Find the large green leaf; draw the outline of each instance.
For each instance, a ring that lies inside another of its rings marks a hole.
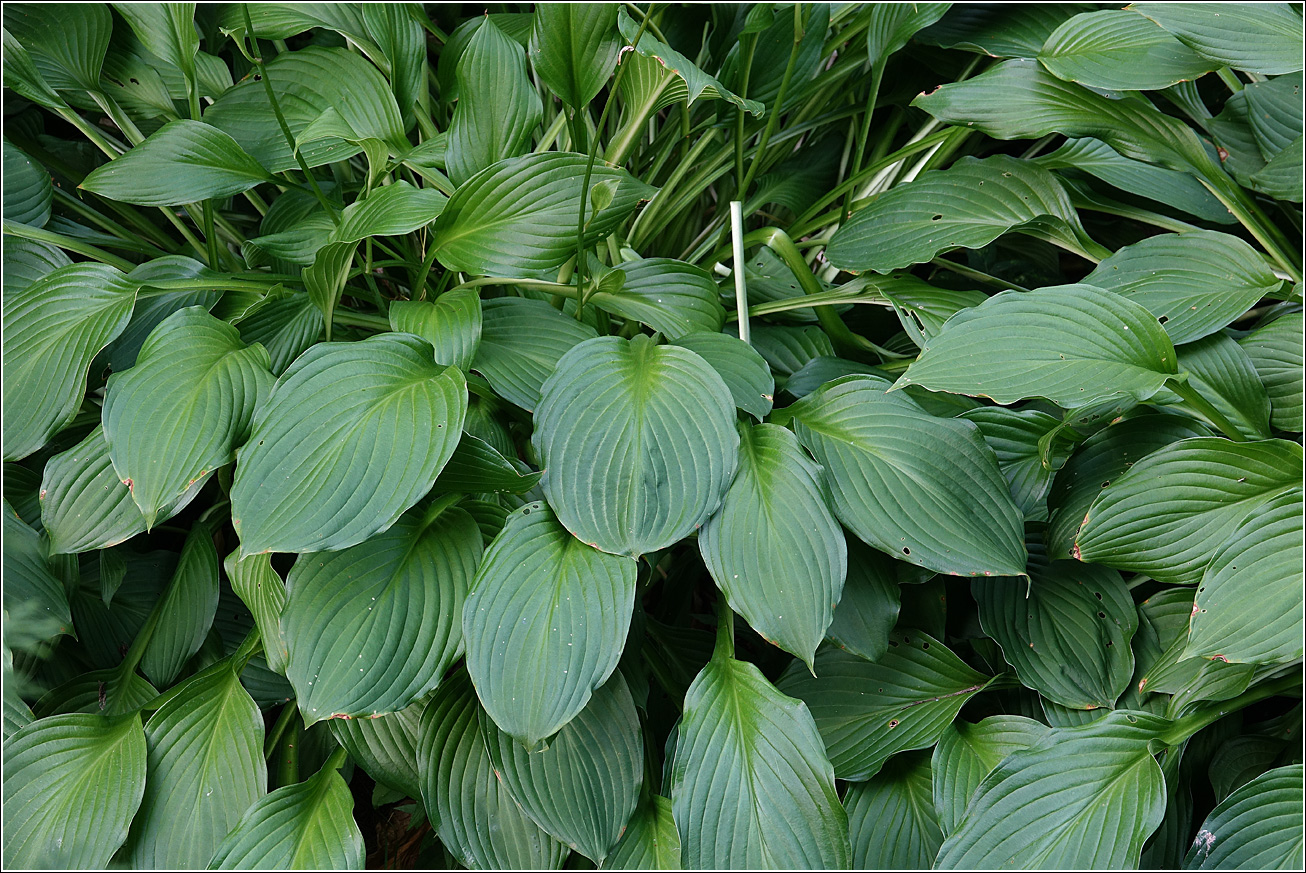
[[[672,813],[672,804],[667,798],[657,795],[645,795],[629,820],[621,839],[604,861],[602,870],[645,870],[650,869],[681,870],[681,842]]]
[[[975,725],[958,719],[943,730],[932,757],[933,802],[938,813],[940,826],[945,836],[953,832],[964,816],[968,803],[985,777],[1012,752],[1032,746],[1047,736],[1049,728],[1041,723],[1019,715],[998,715],[986,718]]]
[[[619,288],[614,291],[604,290],[602,285],[589,299],[595,306],[624,318],[640,321],[674,341],[696,331],[719,332],[725,320],[725,311],[720,301],[716,284],[706,271],[685,262],[667,258],[648,258],[621,264],[618,268],[624,277]]]
[[[706,566],[734,610],[740,613],[763,638],[792,653],[811,667],[816,649],[830,625],[847,576],[847,550],[843,532],[826,503],[820,468],[807,457],[791,431],[771,424],[742,425],[740,429],[739,467],[719,510],[702,525],[697,542]]]
[[[1226,870],[1231,869],[1299,869],[1303,864],[1304,853],[1302,784],[1303,766],[1297,764],[1268,771],[1240,788],[1220,803],[1203,822],[1184,862],[1184,869]]]
[[[493,725],[487,716],[482,718],[482,729],[493,769],[526,814],[554,837],[600,865],[616,844],[639,799],[643,778],[643,739],[638,713],[625,681],[618,671],[593,696],[583,710],[551,739],[546,749],[532,752]]]
[[[1295,488],[1278,495],[1255,509],[1234,529],[1204,571],[1193,608],[1186,656],[1210,658],[1235,663],[1285,663],[1303,657],[1302,490]]]
[[[322,314],[326,339],[329,343],[332,339],[334,311],[346,284],[352,264],[356,246],[349,242],[326,244],[316,252],[313,263],[301,273],[308,297]]]
[[[972,423],[932,417],[904,395],[886,394],[887,381],[869,376],[854,376],[832,382],[791,406],[798,436],[826,470],[836,517],[863,541],[899,558],[933,570],[958,575],[1016,576],[1024,574],[1026,558],[1021,514],[1013,502],[994,456]]]
[[[1106,10],[1101,12],[1083,13],[1068,20],[1049,36],[1038,56],[1039,61],[1058,77],[1096,88],[1127,90],[1152,90],[1165,88],[1180,82],[1194,80],[1222,65],[1197,54],[1165,30],[1136,12],[1125,10]]]
[[[1265,166],[1250,177],[1251,187],[1260,192],[1279,199],[1300,203],[1302,198],[1303,161],[1306,150],[1306,137],[1299,136],[1265,164]]]
[[[1251,308],[1263,297],[1278,290],[1282,283],[1252,246],[1232,235],[1201,230],[1175,234],[1161,234],[1122,248],[1101,263],[1083,280],[1085,284],[1116,292],[1145,307],[1162,324],[1174,344],[1192,341],[1217,331]]]
[[[1048,736],[1029,748],[1013,752],[983,779],[956,830],[944,842],[935,865],[940,869],[1012,867],[1062,869],[1118,868],[1137,867],[1144,840],[1161,824],[1166,802],[1164,778],[1148,747],[1168,722],[1147,714],[1118,710],[1085,727],[1053,729]]]
[[[1280,439],[1241,443],[1215,438],[1192,438],[1173,443],[1143,458],[1100,493],[1086,513],[1075,539],[1074,556],[1082,560],[1147,574],[1160,581],[1187,584],[1198,582],[1211,559],[1250,512],[1301,484],[1302,447]],[[1168,510],[1159,516],[1155,507],[1165,505]]]
[[[883,64],[889,56],[904,47],[915,33],[939,20],[949,9],[951,3],[916,3],[912,4],[873,4],[868,8],[869,16],[867,31],[868,57],[873,64]]]
[[[616,26],[619,4],[603,3],[570,3],[566,4],[543,4],[536,8],[529,52],[533,67],[542,82],[568,106],[574,109],[584,109],[599,92],[613,73],[622,45]]]
[[[242,686],[231,662],[223,661],[179,686],[177,693],[159,708],[146,725],[149,779],[139,814],[133,822],[130,861],[134,867],[183,869],[204,867],[247,809],[266,793],[267,769],[263,753],[264,723],[255,703]]]
[[[1050,521],[1045,537],[1049,556],[1054,559],[1070,558],[1077,532],[1090,506],[1100,493],[1135,463],[1154,451],[1180,439],[1210,435],[1208,431],[1194,420],[1179,415],[1141,415],[1114,424],[1088,438],[1056,475],[1048,498]]]
[[[335,768],[328,766],[304,782],[284,786],[257,800],[245,813],[217,850],[209,865],[209,869],[363,869],[365,842],[353,815],[354,800],[348,785]]]
[[[268,172],[229,135],[217,127],[198,121],[180,120],[169,123],[134,148],[89,174],[80,187],[114,200],[146,206],[168,206],[230,196],[272,179]]]
[[[875,775],[891,756],[902,751],[931,747],[967,700],[992,681],[970,668],[940,642],[918,631],[907,630],[890,634],[888,652],[875,663],[835,648],[822,649],[815,659],[815,676],[794,662],[777,683],[780,690],[804,701],[810,708],[839,778],[861,782]]]
[[[436,222],[436,257],[447,269],[477,274],[511,277],[536,277],[556,269],[576,253],[577,220],[583,197],[588,205],[590,191],[581,191],[589,159],[583,154],[548,152],[498,161],[459,186]],[[656,191],[617,167],[601,161],[595,164],[590,179],[591,190],[599,185],[612,191],[610,202],[590,215],[584,234],[587,247],[610,234],[642,202]]]
[[[459,671],[442,682],[422,715],[416,765],[421,776],[422,798],[429,818],[443,844],[459,862],[472,869],[559,869],[569,850],[526,817],[494,771],[479,725],[481,709],[474,689],[465,672]]]
[[[761,420],[773,409],[775,382],[768,362],[747,343],[725,333],[695,331],[673,340],[672,344],[686,348],[702,357],[719,374],[729,390],[737,408]]]
[[[50,566],[39,534],[20,519],[6,500],[3,504],[3,571],[4,575],[3,606],[8,613],[21,615],[23,622],[33,625],[31,632],[37,639],[45,639],[62,634],[72,634],[73,621],[65,588]]]
[[[399,181],[375,190],[346,207],[341,216],[340,225],[332,232],[333,239],[342,242],[356,242],[371,236],[396,236],[408,233],[423,227],[436,219],[448,201],[445,195],[432,188],[416,188],[405,181]]]
[[[520,156],[528,150],[531,138],[543,115],[540,97],[527,73],[526,60],[522,47],[487,20],[475,33],[464,49],[458,63],[459,98],[450,124],[446,164],[449,178],[458,186],[480,171],[501,160]]]
[[[365,717],[404,709],[436,686],[462,649],[460,619],[464,600],[482,553],[481,536],[472,518],[458,509],[446,509],[434,518],[420,506],[407,513],[385,531],[345,550],[301,555],[287,577],[287,598],[280,622],[289,651],[287,673],[307,725],[332,717]]]
[[[71,260],[63,250],[54,246],[17,237],[8,237],[3,244],[3,261],[1,297],[11,297],[55,270],[70,264]]]
[[[386,528],[428,491],[457,444],[466,408],[465,380],[460,370],[435,364],[430,344],[412,335],[389,333],[354,343],[322,343],[302,355],[283,375],[256,414],[249,442],[238,451],[232,495],[233,524],[241,539],[242,556],[266,551],[299,552],[346,548]]]
[[[1269,395],[1272,407],[1271,422],[1277,428],[1300,433],[1303,428],[1303,319],[1302,313],[1288,313],[1257,329],[1239,341],[1251,359]]]
[[[1086,3],[1031,4],[988,4],[954,3],[942,20],[918,33],[917,39],[928,44],[980,53],[999,58],[1035,58],[1052,32],[1066,20],[1084,11],[1090,11],[1095,7]]]
[[[394,301],[387,312],[393,330],[417,334],[430,342],[435,350],[435,360],[438,364],[457,367],[465,372],[472,366],[480,344],[482,332],[482,305],[475,288],[445,292],[432,303],[413,301]]]
[[[1003,476],[1007,479],[1013,500],[1027,519],[1042,519],[1046,511],[1045,501],[1056,469],[1065,459],[1061,453],[1045,459],[1041,447],[1044,439],[1062,424],[1056,417],[1032,408],[1018,410],[994,406],[983,406],[964,412],[958,417],[976,424],[988,445],[993,449]]]
[[[1251,439],[1270,438],[1271,402],[1250,357],[1233,339],[1223,333],[1217,333],[1177,348],[1180,370],[1189,373],[1188,384],[1229,420],[1239,432]]]
[[[1199,53],[1221,64],[1254,73],[1274,75],[1298,71],[1303,68],[1301,47],[1303,39],[1302,17],[1287,3],[1243,4],[1220,8],[1208,3],[1167,3],[1135,3],[1132,8],[1154,21]]]
[[[88,369],[94,356],[127,326],[138,288],[119,270],[102,264],[81,263],[60,267],[16,294],[3,297],[3,359],[4,461],[21,459],[40,448],[75,415],[83,397]]]
[[[80,869],[108,867],[112,857],[127,838],[130,823],[140,805],[146,784],[146,744],[139,715],[133,714],[112,720],[100,714],[61,714],[31,722],[4,740],[4,820],[3,857],[6,868]]]
[[[1124,580],[1116,570],[1070,561],[1050,561],[1031,550],[1030,580],[1011,578],[973,581],[970,589],[978,605],[979,621],[984,632],[1001,646],[1005,660],[1013,666],[1023,685],[1064,706],[1081,709],[1112,708],[1134,674],[1134,658],[1129,644],[1138,624],[1137,612]]]
[[[103,355],[112,371],[121,372],[134,366],[140,351],[151,332],[171,314],[191,306],[200,306],[211,312],[223,296],[221,290],[193,289],[177,291],[161,290],[156,286],[151,292],[138,298],[131,320],[120,336],[111,343]],[[223,275],[206,267],[199,262],[184,256],[166,256],[142,263],[128,274],[128,278],[141,284],[144,288],[171,280],[203,279],[211,281],[214,286],[219,285]]]
[[[916,98],[912,103],[944,122],[967,126],[1000,139],[1035,138],[1058,132],[1070,137],[1091,137],[1104,141],[1122,155],[1183,172],[1194,170],[1215,175],[1220,173],[1191,128],[1138,97],[1108,98],[1077,84],[1058,79],[1033,60],[1017,59],[1001,62],[980,75],[965,81],[946,85]]]
[[[753,664],[717,655],[704,667],[687,691],[671,775],[672,808],[682,847],[682,863],[688,869],[845,868],[851,861],[846,815],[835,791],[833,772],[808,706],[777,691]]]
[[[463,609],[463,634],[467,647],[467,666],[483,704],[499,728],[532,748],[572,720],[615,669],[627,637],[635,590],[636,564],[633,560],[600,552],[571,536],[543,503],[529,503],[510,515],[505,527],[486,552]]]
[[[162,512],[176,503],[192,486],[215,469],[230,462],[235,447],[246,438],[255,407],[266,397],[273,383],[268,354],[261,346],[246,347],[235,328],[213,317],[201,305],[180,310],[163,321],[148,337],[133,368],[109,378],[103,414],[104,430],[116,472],[142,513],[147,529],[154,525]]]
[[[892,188],[858,211],[837,230],[826,251],[831,263],[846,270],[884,273],[928,261],[940,253],[958,248],[981,249],[1006,232],[1014,230],[1078,251],[1089,243],[1069,198],[1054,175],[1034,163],[1001,155],[984,159],[964,158],[945,170],[926,172],[914,181]]]
[[[266,554],[255,555],[240,559],[238,550],[228,555],[223,564],[226,575],[235,593],[249,610],[259,631],[264,655],[269,668],[284,675],[288,652],[288,648],[279,622],[286,602],[285,584],[271,564],[271,556]]]
[[[141,670],[154,686],[162,688],[170,686],[188,659],[200,649],[212,626],[220,595],[218,558],[209,527],[203,523],[196,523],[187,537],[171,581],[158,607],[158,619],[141,660]]]
[[[142,43],[151,53],[180,69],[188,80],[193,80],[195,74],[196,58],[199,47],[199,36],[194,23],[195,3],[140,4],[116,3],[113,8],[126,20]]]
[[[53,195],[53,185],[51,177],[44,167],[13,145],[5,138],[3,142],[3,216],[5,220],[41,227],[49,220]]]
[[[833,621],[827,630],[828,638],[844,650],[871,661],[878,661],[889,649],[889,635],[896,624],[901,606],[899,580],[918,568],[891,559],[854,538],[846,543],[848,551],[848,572],[842,595],[835,609]]]
[[[543,301],[517,298],[501,298],[482,301],[481,341],[475,352],[473,367],[486,378],[502,398],[532,412],[540,402],[540,390],[562,356],[575,345],[597,335],[592,327],[567,317]]]
[[[100,74],[113,27],[111,14],[106,4],[52,4],[38,9],[38,3],[14,3],[4,11],[4,26],[29,54],[40,75],[55,89],[98,92],[100,88]]]
[[[1253,83],[1244,88],[1248,114],[1248,122],[1260,152],[1267,162],[1272,160],[1281,152],[1303,135],[1303,120],[1302,97],[1303,74],[1298,73],[1276,77],[1267,81]]]
[[[272,373],[282,375],[294,360],[321,337],[324,329],[324,322],[321,312],[307,293],[285,292],[269,296],[256,308],[241,317],[237,324],[245,343],[263,345],[271,355]]]
[[[585,341],[565,354],[544,386],[531,440],[543,462],[542,488],[562,524],[583,541],[603,551],[635,557],[671,545],[694,531],[717,509],[735,471],[739,441],[732,398],[718,374],[699,356],[681,347],[656,345],[647,336],[628,341],[614,336]]]
[[[420,720],[426,704],[422,701],[397,712],[370,718],[350,719],[334,719],[329,722],[333,735],[348,752],[351,759],[379,783],[398,791],[407,797],[420,798],[422,775],[418,772],[417,751],[420,734]]]
[[[410,148],[395,99],[383,76],[360,55],[342,48],[309,47],[279,54],[267,64],[267,75],[291,134],[297,137],[326,111],[332,108],[358,137],[376,139],[399,151]],[[205,113],[205,121],[229,134],[252,157],[269,172],[282,172],[298,166],[274,113],[263,82],[251,76],[224,93]],[[341,160],[356,154],[361,148],[334,136],[308,143],[299,151],[310,167]]]
[[[521,462],[515,462],[502,454],[489,443],[465,431],[458,446],[438,478],[435,488],[442,493],[490,493],[494,492],[525,493],[531,491],[538,482],[541,474],[534,472],[523,472]]]
[[[1032,397],[1043,397],[1069,410],[1100,400],[1104,393],[1119,393],[1144,401],[1158,391],[1177,371],[1177,357],[1169,337],[1146,308],[1090,285],[1065,285],[1024,292],[1006,291],[953,317],[894,386],[919,385],[928,389],[986,397],[1004,405]],[[1011,336],[1021,336],[1021,342],[1012,347]]]
[[[882,771],[868,781],[849,786],[843,801],[848,814],[853,869],[931,869],[943,836],[933,803],[930,754],[922,751],[902,754],[889,761]]]

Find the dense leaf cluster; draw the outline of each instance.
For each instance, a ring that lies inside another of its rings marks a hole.
[[[1300,4],[636,4],[479,7],[405,4],[6,4],[4,9],[3,354],[4,543],[3,864],[8,867],[349,867],[590,868],[1302,867],[1302,580],[1302,10]]]

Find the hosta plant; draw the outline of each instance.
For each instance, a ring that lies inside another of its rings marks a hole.
[[[1300,4],[322,4],[10,4],[3,9],[4,867],[910,868],[1302,868],[1302,10]]]

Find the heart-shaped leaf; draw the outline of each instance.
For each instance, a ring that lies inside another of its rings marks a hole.
[[[430,342],[435,350],[435,359],[438,364],[457,367],[465,372],[472,366],[480,344],[482,332],[482,304],[474,288],[445,292],[433,303],[410,301],[396,301],[390,307],[388,315],[393,330],[417,334]]]

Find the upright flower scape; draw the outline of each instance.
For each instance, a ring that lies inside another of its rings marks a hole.
[[[1303,865],[1303,12],[1301,3],[297,4],[6,3],[3,10],[3,866],[7,868],[1301,869]]]

